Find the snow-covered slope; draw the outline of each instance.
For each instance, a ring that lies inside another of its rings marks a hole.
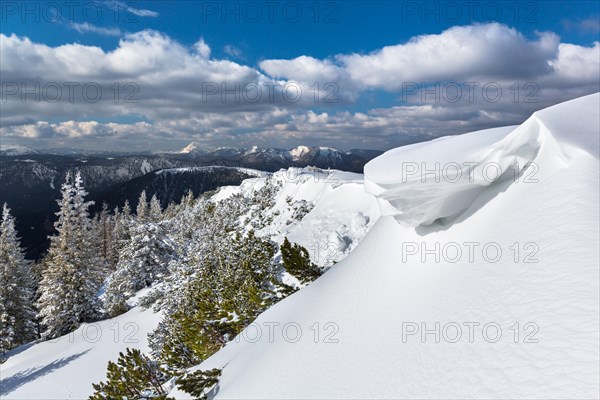
[[[374,197],[364,191],[363,178],[361,174],[331,170],[327,171],[314,168],[291,168],[273,173],[270,178],[279,189],[274,195],[274,203],[269,213],[270,223],[256,234],[282,244],[285,237],[309,250],[312,261],[322,266],[329,266],[345,257],[362,239],[381,215]],[[267,181],[265,176],[258,179],[245,180],[240,186],[230,186],[222,188],[213,198],[215,202],[235,194],[251,196],[252,192],[261,188]]]
[[[25,345],[11,351],[6,362],[0,366],[1,375],[0,398],[5,399],[49,400],[54,399],[84,399],[93,393],[91,385],[105,379],[107,361],[115,361],[119,353],[129,347],[148,352],[147,334],[153,330],[160,320],[160,315],[137,307],[115,318],[90,324],[85,324],[75,331],[59,338],[31,346]]]
[[[596,94],[542,110],[515,129],[485,131],[412,146],[386,153],[365,168],[370,191],[378,195],[384,214],[356,249],[317,281],[266,311],[241,335],[199,367],[223,368],[216,399],[407,398],[597,398],[600,388],[599,285],[599,160],[598,148],[600,96]],[[419,162],[465,162],[496,163],[502,172],[514,161],[533,163],[516,178],[485,181],[431,184],[430,180],[402,183],[400,165],[409,159]],[[178,398],[190,398],[182,393],[172,392]],[[442,223],[422,225],[440,219]]]
[[[234,194],[250,196],[270,181],[275,189],[273,205],[266,211],[270,219],[259,235],[281,242],[285,236],[309,249],[313,260],[321,265],[326,266],[342,259],[361,241],[380,216],[375,198],[364,191],[362,175],[331,170],[325,171],[313,168],[282,170],[273,174],[254,170],[235,168],[240,171],[257,177],[243,181],[243,185],[223,187],[213,197],[213,201],[220,201]],[[109,360],[115,361],[120,351],[124,351],[128,347],[148,351],[147,334],[156,328],[161,317],[151,311],[136,307],[119,317],[84,326],[71,334],[52,341],[18,348],[7,354],[8,361],[0,365],[0,399],[84,399],[93,393],[92,384],[105,379],[106,367]],[[189,167],[157,171],[159,175],[189,172]],[[197,167],[201,169],[225,167]]]

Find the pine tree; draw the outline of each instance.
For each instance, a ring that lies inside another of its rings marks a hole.
[[[134,295],[136,291],[149,286],[157,280],[165,277],[168,273],[168,264],[173,255],[173,249],[161,225],[153,223],[144,223],[131,228],[131,240],[121,249],[116,270],[109,279],[106,292],[105,307],[113,317],[127,310],[125,300]]]
[[[151,199],[150,201],[150,205],[148,213],[149,213],[149,219],[154,222],[159,222],[162,218],[162,211],[160,203],[157,198],[156,194],[154,194]]]
[[[280,248],[281,252],[282,260],[285,270],[290,274],[297,278],[301,283],[306,284],[311,282],[318,278],[322,274],[319,268],[310,260],[308,252],[305,248],[297,244],[292,245],[286,237]]]
[[[123,206],[123,212],[122,210],[123,220],[125,221],[129,221],[131,218],[131,207],[128,200],[125,200],[125,202]]]
[[[199,370],[187,373],[177,379],[176,384],[179,389],[193,396],[197,400],[207,400],[207,392],[211,390],[218,382],[221,371],[219,368],[205,371]]]
[[[36,338],[35,312],[31,305],[33,295],[30,264],[25,258],[20,246],[15,226],[15,222],[5,202],[3,209],[0,230],[0,282],[3,282],[0,286],[0,354],[12,348]]]
[[[124,400],[173,400],[167,396],[167,392],[163,385],[167,381],[168,377],[163,369],[144,354],[140,350],[127,348],[126,354],[120,353],[117,363],[109,361],[107,369],[107,381],[92,385],[96,392],[88,398],[91,400],[111,400],[115,399]]]
[[[58,235],[51,237],[51,246],[44,262],[45,266],[42,279],[38,289],[40,296],[37,302],[42,325],[46,328],[42,337],[47,338],[56,337],[76,329],[80,323],[96,319],[99,314],[99,304],[97,293],[102,283],[105,272],[93,245],[91,221],[89,217],[88,208],[93,203],[84,201],[87,193],[84,189],[80,173],[73,178],[69,172],[61,189],[62,198],[58,201],[60,208],[55,226]]]
[[[113,220],[109,213],[107,204],[104,202],[100,213],[98,213],[94,222],[94,233],[93,237],[99,254],[107,269],[110,267],[112,254],[113,240]]]
[[[145,221],[147,220],[149,211],[148,210],[148,204],[147,199],[146,192],[147,191],[143,190],[140,195],[139,199],[138,200],[138,204],[136,210],[136,214],[139,221]]]
[[[198,364],[216,352],[250,323],[275,301],[271,281],[274,269],[272,263],[274,250],[271,244],[258,238],[251,231],[245,238],[227,237],[202,258],[198,260],[197,271],[193,278],[184,290],[184,296],[178,309],[168,314],[160,324],[158,329],[149,336],[153,354],[160,360],[169,365],[176,371]]]
[[[108,266],[110,271],[114,271],[118,262],[119,253],[124,239],[124,219],[123,215],[119,211],[118,205],[113,211],[112,224],[112,229],[110,233],[110,241],[107,253],[107,258]]]

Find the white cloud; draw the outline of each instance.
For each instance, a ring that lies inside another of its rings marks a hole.
[[[303,82],[335,82],[341,79],[344,70],[333,63],[329,60],[321,60],[308,56],[302,56],[289,60],[282,59],[274,60],[264,60],[259,64],[261,69],[271,76],[278,78],[284,78],[291,79]]]
[[[595,42],[592,47],[585,47],[577,45],[562,43],[559,46],[558,57],[550,62],[553,69],[553,73],[550,78],[561,83],[570,85],[598,81],[600,74],[600,42]]]
[[[553,33],[541,33],[533,40],[502,24],[487,24],[451,28],[437,35],[418,36],[404,43],[379,49],[367,54],[348,54],[319,59],[306,55],[287,60],[265,60],[259,63],[259,69],[228,60],[211,58],[211,47],[201,38],[192,46],[185,46],[162,33],[150,30],[124,35],[115,49],[107,51],[95,46],[69,44],[53,47],[22,37],[0,34],[0,68],[3,84],[25,84],[28,88],[58,84],[64,89],[58,102],[22,100],[19,92],[2,103],[1,135],[40,140],[52,138],[115,146],[115,140],[141,146],[200,137],[219,145],[230,143],[300,143],[383,148],[433,137],[519,122],[536,109],[600,90],[600,43],[588,47],[563,43]],[[455,103],[424,96],[421,87],[405,102],[401,101],[402,82],[430,83],[463,82],[498,83],[504,94],[498,102],[488,101],[479,94],[470,102],[466,94]],[[398,98],[396,104],[353,113],[343,110],[346,104],[385,90]],[[330,82],[336,84],[339,103],[325,108],[313,101],[315,82],[320,84],[321,97],[328,92],[323,85]],[[516,102],[510,89],[515,82],[536,84],[536,103],[523,103],[524,90]],[[256,101],[231,93],[223,95],[221,89],[232,90],[237,83],[242,88],[249,84],[262,85],[262,96]],[[297,102],[286,101],[280,94],[285,84],[300,85],[304,96]],[[96,83],[102,91],[102,97],[94,103],[82,93],[83,85]],[[152,122],[100,124],[97,119],[119,121],[131,116]],[[73,97],[69,99],[65,82],[77,82]],[[267,85],[274,84],[275,96],[270,98]],[[120,97],[115,101],[115,83]],[[136,102],[124,102],[129,95]],[[66,121],[53,124],[43,121]]]
[[[117,28],[112,28],[100,27],[86,22],[82,23],[70,23],[68,26],[80,33],[94,33],[107,36],[121,36],[122,32]]]
[[[562,20],[563,27],[568,31],[576,30],[584,33],[588,33],[595,34],[600,32],[600,16],[596,15],[585,19],[575,21],[569,20]]]
[[[132,6],[124,2],[118,1],[107,1],[105,4],[110,8],[116,11],[125,11],[140,17],[158,17],[159,13],[151,10],[143,9],[139,9]]]
[[[204,40],[205,39],[201,39],[195,43],[194,47],[199,55],[203,58],[209,59],[211,52],[211,50],[209,46]]]
[[[259,66],[268,74],[286,77],[290,79],[301,80],[305,77],[313,81],[327,81],[343,79],[357,90],[371,89],[400,90],[404,82],[423,82],[456,80],[460,82],[484,78],[494,80],[521,79],[534,79],[553,72],[549,63],[558,55],[559,38],[554,33],[539,33],[537,40],[529,40],[516,30],[497,23],[452,27],[439,34],[417,36],[405,43],[382,48],[369,54],[343,54],[335,56],[335,61],[327,60],[319,60],[306,56],[301,56],[291,60],[264,60]]]
[[[223,47],[223,52],[235,58],[239,59],[243,58],[242,55],[242,51],[238,48],[233,45],[229,44],[228,44]]]

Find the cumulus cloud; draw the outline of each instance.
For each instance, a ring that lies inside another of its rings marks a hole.
[[[404,43],[377,49],[367,54],[339,54],[323,59],[302,55],[292,59],[262,60],[258,68],[229,60],[213,58],[209,44],[201,38],[193,45],[186,46],[159,32],[150,30],[126,34],[112,51],[74,43],[53,47],[14,35],[0,34],[0,70],[2,74],[2,135],[41,140],[56,139],[110,144],[125,140],[146,147],[151,140],[162,143],[201,138],[221,146],[228,141],[236,143],[291,143],[324,144],[342,147],[388,147],[488,127],[519,123],[533,111],[575,97],[598,91],[600,84],[600,43],[587,46],[562,43],[554,33],[539,33],[532,39],[505,25],[490,23],[451,28],[439,34],[418,36]],[[347,112],[344,107],[379,91],[393,94],[396,103],[386,107],[357,107],[363,112]],[[324,95],[335,93],[337,103],[328,105],[315,101],[315,87]],[[464,82],[478,82],[472,94]],[[457,89],[463,92],[456,101],[449,99]],[[117,123],[131,118],[147,122]],[[302,97],[289,99],[296,92],[302,92]],[[499,88],[502,95],[496,99],[494,93]],[[94,122],[113,119],[112,123]]]
[[[416,37],[404,44],[386,47],[367,55],[339,55],[337,59],[354,80],[363,86],[394,90],[400,88],[401,82],[426,81],[463,81],[484,78],[493,80],[502,79],[520,80],[537,78],[551,72],[549,61],[556,57],[560,40],[554,33],[539,33],[536,40],[529,40],[516,30],[497,23],[489,24],[452,27],[438,35],[424,35]]]
[[[500,119],[503,125],[520,123],[520,113],[476,111],[468,107],[452,108],[441,105],[420,105],[416,106],[398,106],[351,113],[347,111],[334,112],[294,111],[278,108],[265,112],[202,113],[193,118],[159,121],[153,123],[141,122],[130,124],[67,121],[60,123],[39,122],[35,124],[0,128],[0,133],[4,138],[17,139],[37,138],[43,147],[53,147],[57,142],[76,148],[108,149],[148,150],[148,143],[153,143],[152,148],[169,150],[181,147],[188,141],[193,140],[216,146],[238,146],[249,147],[253,145],[285,147],[291,148],[297,145],[324,145],[345,149],[360,147],[384,149],[421,141],[441,136],[497,126]]]
[[[557,35],[548,32],[538,33],[536,40],[529,40],[516,30],[497,23],[452,27],[440,34],[422,35],[413,38],[406,43],[385,47],[368,54],[346,54],[336,55],[333,60],[318,60],[311,57],[303,56],[290,60],[265,60],[259,66],[269,74],[299,80],[308,75],[312,81],[344,80],[359,90],[368,89],[380,89],[394,91],[401,89],[404,82],[425,82],[456,81],[461,82],[485,78],[491,80],[515,80],[534,79],[552,73],[550,62],[557,57],[560,41]]]
[[[209,46],[204,40],[205,39],[201,39],[195,43],[194,47],[199,56],[206,59],[210,58],[211,50]]]

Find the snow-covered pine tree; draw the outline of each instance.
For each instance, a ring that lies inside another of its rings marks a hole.
[[[106,292],[105,308],[114,315],[118,311],[124,311],[123,302],[137,291],[150,285],[157,280],[167,275],[169,262],[173,255],[173,245],[160,224],[148,222],[148,223],[139,224],[130,229],[131,239],[121,250],[116,270],[110,277]]]
[[[274,268],[272,262],[274,251],[273,244],[256,237],[252,231],[245,237],[221,237],[211,251],[203,257],[195,258],[198,263],[193,277],[183,290],[184,294],[177,309],[170,312],[149,337],[153,355],[176,371],[198,364],[218,350],[250,323],[263,311],[276,301],[272,283]]]
[[[311,261],[307,249],[297,244],[291,244],[286,236],[283,243],[280,248],[283,264],[286,271],[298,279],[302,284],[307,284],[318,278],[322,273],[320,269]]]
[[[113,246],[113,226],[114,220],[109,213],[107,204],[103,203],[102,209],[96,216],[94,223],[94,231],[93,238],[99,254],[106,268],[110,268],[111,249]]]
[[[32,307],[33,295],[30,262],[25,259],[15,227],[15,222],[5,202],[3,208],[0,229],[0,282],[3,282],[0,286],[0,354],[36,338],[37,332],[35,319],[37,315]]]
[[[97,293],[102,283],[105,273],[103,266],[92,244],[92,228],[88,210],[92,203],[85,201],[86,192],[79,171],[74,178],[69,172],[61,189],[62,198],[58,201],[60,208],[55,226],[57,234],[51,237],[51,243],[49,251],[44,262],[43,276],[38,289],[40,296],[37,302],[42,325],[45,329],[42,335],[45,338],[53,338],[69,332],[77,328],[81,322],[93,320],[99,315],[99,304]]]
[[[121,246],[121,243],[123,239],[124,233],[123,217],[119,210],[118,205],[113,211],[112,222],[111,227],[110,238],[111,238],[107,252],[107,256],[108,267],[110,271],[114,271],[118,262],[118,257]]]
[[[122,212],[123,218],[125,221],[129,221],[131,218],[131,207],[128,200],[125,200],[125,203],[124,203]]]
[[[125,354],[120,353],[117,363],[110,361],[107,368],[107,381],[92,385],[95,391],[89,398],[91,400],[103,400],[112,399],[135,400],[149,399],[156,400],[166,400],[173,399],[167,396],[167,390],[164,385],[168,378],[165,371],[156,363],[138,349],[131,349],[127,348]]]
[[[137,206],[136,210],[136,214],[139,221],[144,221],[148,219],[148,205],[146,192],[147,191],[143,190],[140,195]]]
[[[154,222],[159,222],[162,218],[162,209],[160,203],[157,198],[156,194],[154,194],[151,199],[149,208],[148,212],[149,216],[149,219]]]
[[[189,372],[180,377],[176,380],[176,384],[179,389],[191,395],[198,400],[207,400],[208,398],[207,393],[218,383],[221,373],[221,369],[214,369],[210,370],[197,370],[193,372]]]

